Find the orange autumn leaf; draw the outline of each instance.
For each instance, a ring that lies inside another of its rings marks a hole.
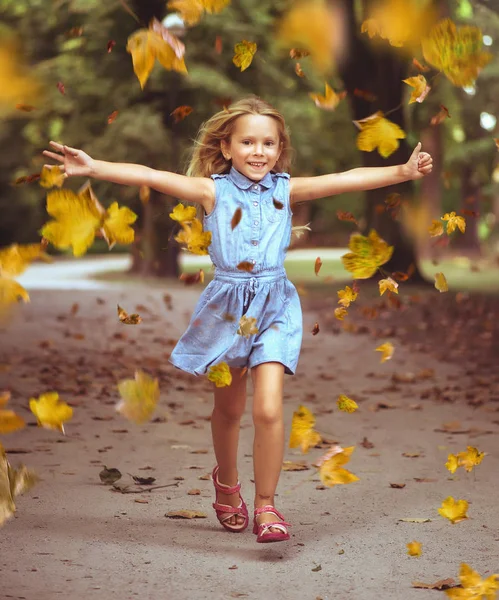
[[[107,121],[108,124],[112,124],[116,119],[119,113],[119,111],[117,110],[115,110],[108,116]]]
[[[305,74],[301,67],[300,63],[297,62],[295,65],[295,71],[296,75],[302,78],[306,77],[305,76]]]
[[[236,268],[243,271],[247,272],[251,272],[253,270],[254,266],[255,265],[251,262],[247,261],[243,261],[239,263]]]
[[[331,111],[335,110],[341,100],[346,96],[347,92],[343,91],[337,94],[326,82],[325,85],[325,93],[324,95],[316,93],[309,93],[309,95],[314,101],[316,106],[322,109]]]
[[[414,57],[412,63],[419,71],[423,72],[427,72],[430,71],[430,67],[426,66],[421,63],[415,58]]]
[[[356,300],[358,296],[358,292],[348,286],[343,289],[337,291],[338,298],[338,303],[345,308],[348,308],[352,302]]]
[[[437,237],[443,234],[444,230],[443,225],[442,223],[434,219],[433,218],[431,226],[427,229],[431,237]]]
[[[167,4],[168,8],[179,13],[185,24],[191,26],[197,24],[205,11],[209,13],[220,13],[224,8],[230,4],[231,0],[170,0]]]
[[[235,211],[232,217],[231,222],[231,229],[234,230],[240,222],[242,217],[242,210],[239,206]]]
[[[315,261],[314,268],[315,275],[318,276],[320,270],[323,263],[322,262],[320,258],[321,257],[317,257]]]
[[[398,283],[393,279],[389,277],[384,279],[383,279],[378,282],[380,295],[381,296],[387,291],[392,292],[398,294]]]
[[[292,48],[289,53],[290,57],[293,59],[300,59],[304,57],[310,56],[310,52],[306,50],[297,48]]]
[[[430,123],[433,126],[439,125],[441,123],[447,118],[451,118],[451,116],[448,110],[444,105],[440,105],[440,111],[435,115],[431,118]]]
[[[174,119],[174,123],[177,123],[181,121],[186,118],[186,117],[192,113],[193,109],[191,106],[185,105],[181,105],[174,109],[170,114]]]
[[[121,322],[125,324],[134,325],[139,324],[143,321],[139,314],[134,313],[129,315],[120,305],[117,305],[117,311],[118,317]]]
[[[200,270],[194,273],[183,273],[179,276],[179,280],[184,282],[185,285],[191,285],[199,283],[204,283],[204,272],[201,268]]]
[[[246,40],[243,40],[234,46],[234,53],[233,61],[234,65],[240,68],[241,72],[247,69],[251,64],[254,56],[257,50],[257,44]]]
[[[408,548],[407,554],[410,556],[420,556],[422,553],[422,545],[421,543],[416,541],[412,541],[412,542],[407,543],[407,550]]]
[[[356,219],[352,213],[347,211],[345,211],[337,210],[336,214],[338,219],[341,221],[347,221],[352,222],[357,225],[358,225],[358,223]]]

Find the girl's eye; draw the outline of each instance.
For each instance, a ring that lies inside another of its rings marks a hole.
[[[249,140],[245,140],[244,139],[243,144],[247,145],[251,143],[250,142]]]
[[[274,145],[274,142],[270,141],[266,143],[267,145],[272,146]]]

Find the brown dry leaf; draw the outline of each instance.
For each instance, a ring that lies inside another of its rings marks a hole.
[[[402,452],[402,456],[410,458],[414,458],[422,456],[420,452],[411,453],[409,452],[404,452],[403,454]]]
[[[182,519],[205,518],[208,516],[204,513],[199,511],[187,509],[183,509],[185,510],[171,511],[165,514],[165,517],[169,518]]]
[[[243,261],[239,263],[236,268],[243,271],[250,272],[253,270],[254,266],[254,264],[248,261]]]
[[[314,336],[318,334],[320,330],[319,328],[319,324],[316,322],[311,332]]]
[[[374,444],[367,439],[365,436],[360,444],[361,446],[367,449],[371,449],[374,448]]]
[[[191,106],[185,105],[181,105],[174,109],[170,114],[174,119],[174,123],[177,123],[181,121],[186,118],[186,117],[192,113],[193,109]]]
[[[406,487],[406,484],[404,483],[390,483],[390,487],[396,489],[402,489]]]
[[[306,463],[300,462],[287,461],[283,461],[282,470],[283,471],[298,471],[309,470],[310,468]]]
[[[135,503],[144,504],[148,504],[149,502],[148,500],[142,499],[135,499],[134,501]]]
[[[188,495],[200,495],[201,493],[200,489],[195,488],[188,491]]]
[[[116,119],[119,113],[119,111],[117,110],[115,110],[108,116],[107,121],[108,124],[112,124]]]
[[[428,589],[432,589],[443,590],[458,586],[455,580],[451,578],[446,578],[448,579],[443,579],[431,584],[415,581],[412,582],[412,587],[417,588]]]
[[[314,271],[316,276],[318,275],[321,267],[323,263],[322,262],[320,258],[321,257],[317,257],[315,261],[314,267]]]
[[[192,273],[183,273],[179,276],[179,280],[184,282],[187,285],[191,285],[204,282],[204,272],[201,268],[198,272]]]
[[[358,223],[356,219],[352,213],[347,211],[345,211],[337,210],[336,214],[338,219],[341,221],[347,221],[352,222],[357,225],[358,225]]]
[[[398,519],[398,521],[402,522],[417,523],[419,524],[422,523],[430,522],[433,521],[429,518],[400,518],[402,519]]]
[[[136,325],[141,323],[142,319],[139,314],[135,313],[130,315],[122,308],[117,304],[117,313],[120,321],[125,324],[132,325]]]
[[[296,75],[302,78],[306,77],[305,76],[305,74],[302,68],[301,67],[300,63],[297,62],[295,65],[295,71]]]
[[[442,123],[445,119],[450,118],[451,118],[451,116],[448,110],[444,105],[440,105],[440,111],[435,115],[431,118],[430,123],[432,126],[436,126]]]
[[[414,482],[415,481],[419,483],[431,483],[439,481],[437,480],[439,479],[425,478],[414,478]]]
[[[242,216],[242,210],[239,206],[235,211],[232,217],[231,222],[231,229],[234,230],[236,226],[240,223]]]

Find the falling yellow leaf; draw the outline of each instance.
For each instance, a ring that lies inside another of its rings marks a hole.
[[[344,34],[343,24],[341,16],[341,10],[332,4],[322,0],[303,0],[293,3],[290,9],[286,12],[278,25],[277,38],[280,46],[287,49],[295,47],[291,58],[300,58],[308,53],[316,69],[324,74],[330,71],[333,65],[333,60],[336,52],[342,45]]]
[[[341,257],[343,263],[346,270],[352,273],[355,279],[364,279],[369,278],[376,272],[378,268],[384,264],[391,258],[394,248],[393,246],[389,246],[384,240],[380,238],[375,230],[371,230],[367,237],[357,233],[351,234],[348,247],[352,251],[346,254]]]
[[[38,399],[34,398],[30,398],[29,405],[30,409],[37,419],[38,425],[45,428],[58,430],[64,433],[64,423],[72,418],[73,414],[73,409],[59,398],[58,392],[49,392],[40,395]]]
[[[444,274],[440,272],[435,274],[435,288],[442,293],[448,291],[448,286],[447,281]]]
[[[16,277],[22,274],[32,261],[39,259],[50,263],[52,259],[45,252],[45,247],[41,244],[28,244],[26,245],[13,244],[0,250],[0,275],[7,277]]]
[[[218,364],[209,367],[207,376],[208,380],[214,383],[216,387],[226,387],[231,385],[232,381],[232,375],[229,367],[226,362],[222,362]]]
[[[493,574],[483,581],[478,573],[465,563],[461,563],[460,572],[459,576],[462,587],[445,590],[446,595],[457,600],[481,600],[484,598],[487,600],[494,600],[496,597],[496,593],[499,589],[499,574]]]
[[[432,224],[428,229],[429,232],[431,237],[437,237],[443,234],[444,230],[443,225],[442,223],[438,221],[433,219]]]
[[[383,352],[382,353],[381,359],[381,363],[383,363],[391,359],[393,355],[394,351],[394,347],[392,343],[390,342],[386,342],[376,348],[375,351]]]
[[[325,82],[325,95],[314,93],[309,93],[309,95],[315,103],[317,107],[322,109],[331,111],[335,110],[341,100],[346,96],[346,92],[344,91],[338,94]]]
[[[356,402],[345,395],[341,394],[338,398],[337,403],[338,409],[344,412],[351,413],[355,412],[359,408]]]
[[[211,243],[211,232],[203,232],[203,225],[199,219],[195,218],[190,224],[183,222],[181,223],[182,227],[182,231],[176,236],[174,238],[177,242],[185,244],[189,252],[199,255],[204,255],[208,254],[208,247]]]
[[[205,11],[209,13],[220,13],[224,8],[230,4],[231,0],[171,0],[167,3],[168,9],[178,12],[186,25],[191,26],[197,24]]]
[[[170,218],[180,223],[190,222],[194,220],[197,212],[196,207],[192,206],[185,206],[180,203],[174,207],[173,212],[169,214]]]
[[[4,30],[0,47],[0,115],[5,116],[16,111],[16,105],[28,106],[40,101],[41,87],[39,83],[35,78],[32,71],[25,62],[25,58],[27,54],[13,37],[7,40],[6,30]]]
[[[337,293],[339,299],[337,303],[344,307],[348,308],[352,302],[356,300],[359,294],[353,290],[350,286],[346,286],[343,290],[338,290]]]
[[[134,240],[134,229],[129,226],[136,221],[137,216],[132,210],[127,207],[119,207],[117,202],[113,202],[106,211],[102,225],[101,231],[110,249],[117,243],[126,245],[131,244]]]
[[[411,98],[410,96],[409,104],[416,102],[422,103],[431,89],[431,88],[428,84],[426,79],[423,75],[419,74],[418,76],[411,77],[402,81],[415,89],[411,92]]]
[[[117,311],[119,319],[122,323],[134,325],[139,324],[143,321],[140,315],[135,313],[130,315],[119,305],[117,305]]]
[[[450,520],[454,524],[468,518],[467,512],[468,506],[468,502],[465,500],[455,500],[451,495],[442,502],[442,506],[438,510],[439,514],[444,517]]]
[[[243,336],[243,337],[248,338],[252,335],[258,333],[259,331],[256,325],[257,319],[254,317],[248,317],[244,314],[239,321],[239,327],[236,333]]]
[[[7,434],[21,429],[25,427],[25,421],[12,410],[3,408],[7,404],[10,399],[10,392],[7,391],[0,394],[0,434]]]
[[[334,315],[336,319],[343,321],[346,316],[348,315],[348,311],[343,307],[339,307],[334,310]]]
[[[407,550],[408,548],[407,554],[410,556],[420,556],[422,553],[422,545],[421,543],[416,541],[411,541],[413,542],[407,543]]]
[[[480,464],[486,454],[485,452],[481,452],[476,448],[471,446],[467,446],[467,450],[459,453],[457,455],[449,454],[448,457],[448,462],[444,464],[451,473],[455,473],[458,467],[464,467],[467,472],[471,472],[474,466],[476,466]]]
[[[385,291],[389,291],[398,294],[398,283],[390,277],[389,278],[383,279],[378,282],[380,294],[381,297],[383,295]]]
[[[13,516],[16,510],[15,501],[16,497],[22,494],[31,488],[39,479],[34,472],[21,465],[17,468],[13,468],[8,461],[3,447],[0,443],[0,527],[4,524],[6,520]]]
[[[459,464],[457,456],[453,454],[449,454],[448,456],[448,460],[445,464],[446,467],[453,475],[459,466]]]
[[[466,222],[464,218],[460,216],[456,216],[456,214],[453,210],[451,213],[447,213],[440,219],[447,222],[447,234],[451,234],[455,231],[456,227],[464,234],[466,227]]]
[[[254,56],[257,50],[257,44],[246,40],[241,41],[234,46],[234,53],[233,61],[234,65],[240,68],[241,72],[247,69],[251,64]]]
[[[328,487],[331,487],[338,484],[347,484],[360,480],[357,476],[342,467],[350,460],[350,457],[355,447],[353,446],[342,449],[342,451],[334,454],[331,458],[323,462],[319,469],[320,478],[323,484]]]
[[[182,73],[186,73],[187,71],[184,60],[185,47],[183,43],[177,38],[157,19],[153,19],[148,29],[143,28],[136,31],[128,37],[126,49],[132,56],[133,68],[141,86],[143,89],[153,68],[156,58],[166,70],[173,70]]]
[[[139,424],[146,422],[150,419],[157,405],[160,395],[158,379],[151,377],[141,370],[136,370],[134,379],[123,380],[118,383],[118,389],[121,399],[115,406],[115,410],[130,421]]]
[[[301,404],[293,414],[289,444],[289,448],[301,447],[302,453],[308,453],[310,447],[313,447],[321,442],[321,435],[313,429],[315,422],[315,417],[309,409],[302,405]]]
[[[40,176],[39,183],[42,187],[47,188],[58,187],[58,188],[62,187],[65,178],[65,174],[61,166],[52,166],[50,167],[44,166],[41,171]]]
[[[451,19],[446,18],[438,22],[420,42],[425,60],[442,72],[455,86],[462,87],[473,85],[480,72],[492,59],[492,53],[483,52],[483,33],[478,27],[469,25],[457,27]]]
[[[382,112],[378,112],[362,120],[354,121],[355,125],[360,129],[357,139],[357,148],[362,151],[371,152],[377,148],[380,155],[385,159],[398,149],[399,145],[398,139],[404,139],[407,135],[398,125],[385,118]]]

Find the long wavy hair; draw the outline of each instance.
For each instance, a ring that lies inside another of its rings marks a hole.
[[[236,120],[240,117],[246,115],[263,115],[273,118],[277,125],[281,150],[281,154],[272,172],[288,172],[291,164],[292,150],[289,132],[282,114],[267,102],[256,96],[249,96],[234,103],[215,114],[205,122],[200,127],[186,172],[187,176],[204,177],[209,177],[213,174],[225,174],[229,172],[231,167],[231,160],[226,160],[222,154],[221,141],[229,143],[234,129]],[[204,211],[198,204],[198,218],[202,217]]]

